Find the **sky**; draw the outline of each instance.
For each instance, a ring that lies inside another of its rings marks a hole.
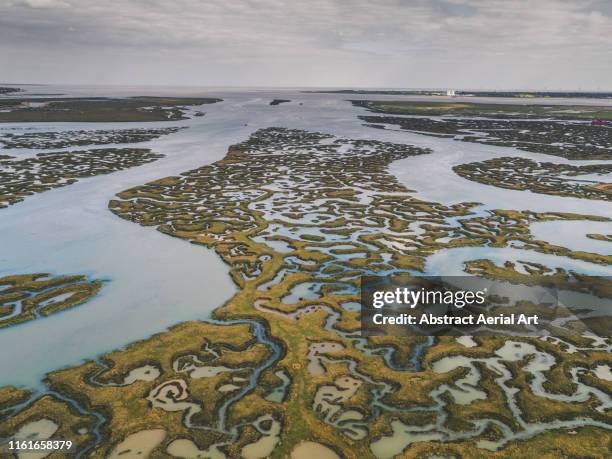
[[[0,83],[28,83],[216,86],[425,88],[612,90],[612,0],[201,0],[0,0]]]

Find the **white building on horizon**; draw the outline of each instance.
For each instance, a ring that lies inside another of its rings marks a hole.
[[[456,93],[454,89],[449,89],[446,91],[446,95],[450,97],[455,97],[456,95]]]

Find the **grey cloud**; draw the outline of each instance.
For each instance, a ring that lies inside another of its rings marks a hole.
[[[549,86],[596,87],[604,85],[612,65],[612,10],[608,1],[522,0],[427,0],[415,1],[389,0],[172,0],[0,0],[0,59],[12,62],[2,79],[41,80],[94,83],[95,68],[111,64],[116,73],[104,76],[105,82],[128,83],[286,85],[447,86],[495,87],[499,84],[536,87]],[[39,62],[40,72],[32,76],[33,59]]]

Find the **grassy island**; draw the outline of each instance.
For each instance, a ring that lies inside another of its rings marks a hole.
[[[102,282],[98,280],[91,280],[84,276],[54,276],[44,273],[37,274],[15,275],[0,277],[0,329],[28,321],[37,319],[75,307],[87,301],[96,295],[102,287]]]
[[[94,97],[90,98],[10,98],[0,100],[0,123],[5,122],[137,122],[160,121],[173,121],[187,119],[186,107],[221,102],[216,98],[190,98],[141,96],[139,97],[117,98]]]

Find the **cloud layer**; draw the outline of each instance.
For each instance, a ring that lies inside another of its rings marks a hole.
[[[612,3],[606,0],[581,1],[549,0],[429,0],[415,1],[393,0],[104,0],[0,0],[0,80],[25,82],[282,86],[340,86],[419,87],[612,89],[609,77],[612,69]]]

